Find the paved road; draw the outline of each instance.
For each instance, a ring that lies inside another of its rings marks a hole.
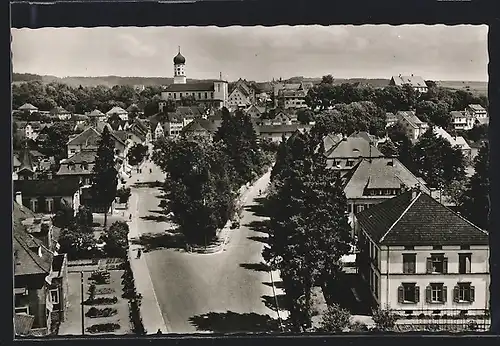
[[[153,250],[144,254],[159,305],[168,331],[175,333],[212,332],[238,332],[267,331],[277,326],[273,292],[269,273],[261,268],[261,251],[263,246],[262,237],[268,236],[256,230],[254,225],[262,221],[262,217],[256,215],[249,209],[255,204],[259,189],[264,190],[269,180],[269,173],[250,190],[246,205],[247,209],[243,212],[240,229],[234,230],[225,251],[217,254],[190,254],[181,249],[170,248]],[[132,222],[140,233],[156,233],[161,234],[171,226],[163,219],[158,206],[162,192],[154,187],[133,188],[133,193],[139,200],[137,207],[137,216]],[[163,177],[157,168],[153,168],[153,173],[149,175],[149,166],[146,167],[140,180],[161,181]]]

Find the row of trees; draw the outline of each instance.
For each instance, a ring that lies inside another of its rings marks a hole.
[[[361,86],[349,83],[334,84],[333,76],[323,76],[322,82],[308,91],[306,102],[316,117],[329,116],[325,111],[337,105],[365,102],[370,102],[380,109],[380,113],[414,110],[421,120],[446,129],[450,127],[451,119],[450,110],[462,111],[470,104],[476,103],[487,107],[488,101],[485,95],[477,96],[468,91],[460,90],[455,91],[436,86],[431,80],[427,82],[429,87],[427,93],[419,93],[409,86],[387,86],[383,88],[375,88],[371,86]],[[311,113],[302,112],[301,116],[311,117]],[[340,109],[342,115],[346,109]]]
[[[345,212],[347,205],[340,174],[327,168],[322,143],[313,136],[296,132],[289,140],[281,143],[272,172],[272,187],[267,202],[270,216],[269,239],[269,246],[263,250],[263,257],[273,267],[280,270],[285,292],[285,307],[290,313],[290,319],[293,330],[297,332],[307,330],[311,325],[311,294],[314,287],[323,286],[341,270],[340,258],[349,252],[352,243],[351,232]]]
[[[231,117],[227,109],[223,109],[222,122],[213,140],[205,138],[188,138],[184,137],[177,139],[161,138],[155,144],[152,160],[165,172],[166,177],[164,186],[168,201],[167,208],[172,214],[173,221],[180,226],[188,243],[198,245],[207,245],[216,238],[217,230],[223,227],[235,211],[235,199],[237,191],[241,185],[251,181],[262,172],[265,164],[264,154],[259,148],[256,135],[249,117],[240,112]]]

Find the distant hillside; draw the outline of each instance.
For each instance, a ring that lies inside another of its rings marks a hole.
[[[151,86],[168,85],[173,83],[173,78],[168,77],[132,77],[110,76],[88,77],[66,77],[62,78],[48,75],[40,75],[25,73],[13,73],[13,83],[19,83],[37,80],[45,83],[49,83],[53,82],[62,83],[75,87],[81,86],[89,86],[104,85],[110,87],[117,85],[138,85]],[[474,93],[487,94],[488,83],[476,81],[435,81],[439,86],[451,89],[460,90],[466,90]],[[381,78],[377,79],[353,78],[348,79],[340,78],[334,78],[334,84],[351,83],[359,83],[376,87],[383,87],[388,85],[390,80]],[[282,81],[291,83],[310,82],[315,84],[320,82],[322,78],[310,78],[301,76],[297,76]],[[270,92],[272,89],[270,82],[263,81],[254,83],[260,91]],[[205,80],[188,79],[188,83],[204,81]]]

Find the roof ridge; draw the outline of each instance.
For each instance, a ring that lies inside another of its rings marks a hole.
[[[380,239],[378,244],[382,243],[385,238],[388,234],[403,217],[407,212],[413,205],[421,196],[422,195],[422,191],[419,191],[419,194],[412,200],[408,206],[398,218],[387,231]]]
[[[29,247],[29,246],[19,234],[14,234],[14,237],[27,253],[31,258],[36,265],[43,271],[47,273],[49,273],[38,261],[38,259],[32,254],[32,250]],[[27,233],[28,237],[29,235],[33,241],[35,238],[31,236]],[[34,242],[39,246],[41,245],[37,242]]]

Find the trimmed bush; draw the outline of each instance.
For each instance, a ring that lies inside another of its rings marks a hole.
[[[397,321],[398,317],[392,310],[387,307],[386,308],[373,311],[373,320],[376,326],[377,330],[382,331],[393,331]]]
[[[101,295],[110,294],[115,292],[115,289],[111,287],[100,287],[102,288],[97,288],[95,291],[95,295]]]
[[[104,323],[102,324],[95,324],[87,328],[87,332],[92,333],[101,333],[112,332],[117,330],[120,329],[120,325],[116,323]]]
[[[111,308],[106,308],[102,309],[94,307],[92,307],[86,312],[85,316],[91,318],[109,317],[117,314],[117,309]]]
[[[85,303],[85,305],[112,305],[117,303],[118,299],[116,296],[112,296],[114,297],[101,297],[93,299],[92,301],[88,300]]]
[[[110,283],[109,272],[93,272],[90,277],[90,280],[94,281],[94,284],[97,285],[109,284]]]

